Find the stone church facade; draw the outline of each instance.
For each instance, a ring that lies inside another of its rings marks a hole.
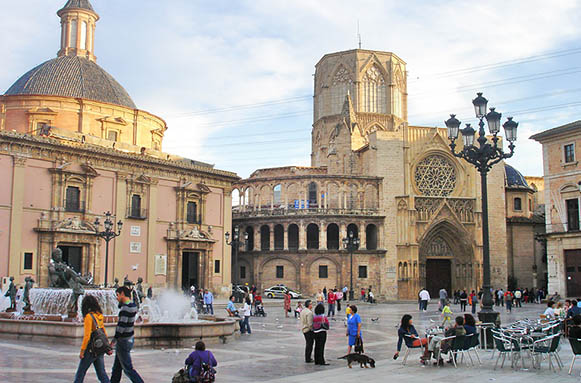
[[[235,185],[233,224],[249,234],[249,240],[239,257],[239,280],[244,283],[255,283],[262,289],[281,282],[308,295],[323,287],[331,288],[349,285],[352,274],[354,290],[371,285],[376,294],[386,299],[416,299],[418,290],[425,285],[433,294],[440,289],[475,289],[481,286],[482,242],[480,176],[471,165],[451,155],[445,128],[410,125],[407,118],[407,96],[406,63],[393,53],[358,49],[325,55],[316,65],[314,88],[314,119],[312,131],[311,166],[261,169]],[[507,283],[507,219],[505,207],[505,174],[502,162],[494,167],[488,177],[491,250],[492,285],[505,288]],[[360,248],[354,253],[352,270],[350,255],[341,244],[350,232],[361,240]]]

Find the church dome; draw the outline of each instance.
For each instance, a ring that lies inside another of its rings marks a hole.
[[[59,96],[75,98],[81,98],[129,107],[135,109],[135,104],[127,92],[114,78],[94,62],[86,58],[78,56],[61,56],[54,59],[47,61],[32,69],[21,77],[6,91],[5,95],[42,95]]]
[[[513,167],[505,163],[505,186],[509,188],[520,188],[531,189],[523,175],[517,170]]]

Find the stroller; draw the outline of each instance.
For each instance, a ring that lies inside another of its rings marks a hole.
[[[256,317],[260,316],[265,317],[267,316],[266,312],[264,310],[262,303],[258,303],[255,307],[254,316]]]

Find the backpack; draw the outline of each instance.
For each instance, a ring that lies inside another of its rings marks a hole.
[[[191,380],[189,376],[189,370],[187,366],[183,368],[182,368],[175,374],[174,375],[172,379],[172,383],[191,383]]]
[[[207,363],[201,360],[201,358],[200,357],[201,366],[200,371],[197,382],[200,383],[210,383],[215,382],[215,369],[209,364],[210,362],[210,356],[209,351],[206,351],[206,354],[208,361]]]
[[[87,348],[90,352],[96,356],[100,356],[107,353],[113,349],[110,344],[106,334],[103,328],[99,328],[96,320],[93,314],[89,313],[91,316],[95,325],[95,330],[92,331],[89,342]]]

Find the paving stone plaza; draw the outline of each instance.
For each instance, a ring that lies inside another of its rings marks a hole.
[[[346,353],[345,328],[341,317],[331,322],[325,353],[329,366],[318,366],[303,363],[304,341],[299,329],[299,320],[292,318],[284,318],[281,301],[266,303],[267,318],[251,318],[252,335],[242,335],[224,344],[213,344],[208,347],[215,355],[218,362],[217,382],[340,382],[367,381],[372,382],[387,381],[424,381],[428,379],[434,382],[480,382],[491,381],[514,382],[569,382],[578,381],[581,370],[580,361],[570,377],[567,373],[572,354],[567,340],[563,342],[559,353],[565,365],[562,371],[553,372],[549,370],[547,361],[542,362],[541,371],[530,368],[530,360],[525,359],[528,369],[512,370],[509,362],[501,369],[493,370],[495,360],[491,360],[492,352],[483,350],[479,352],[483,365],[474,367],[463,362],[457,369],[448,364],[443,367],[423,366],[418,362],[418,353],[414,351],[406,366],[402,365],[403,352],[397,362],[392,359],[397,343],[397,324],[404,313],[412,314],[416,328],[421,332],[440,316],[433,303],[426,313],[419,313],[417,305],[412,303],[380,304],[376,305],[362,304],[358,305],[363,321],[363,335],[367,354],[376,360],[376,369],[361,369],[357,366],[348,369],[345,361],[336,359]],[[0,382],[6,383],[33,382],[72,382],[77,367],[79,347],[0,338]],[[134,365],[146,382],[170,382],[173,375],[181,366],[191,349],[170,349],[160,350],[137,348],[132,353]],[[544,310],[544,305],[529,304],[508,314],[502,310],[501,315],[503,325],[524,317],[535,318]],[[84,382],[97,382],[94,370],[90,369]],[[113,357],[105,357],[107,372],[111,371]],[[459,306],[452,306],[455,315],[459,310]],[[130,381],[124,376],[122,382]]]

